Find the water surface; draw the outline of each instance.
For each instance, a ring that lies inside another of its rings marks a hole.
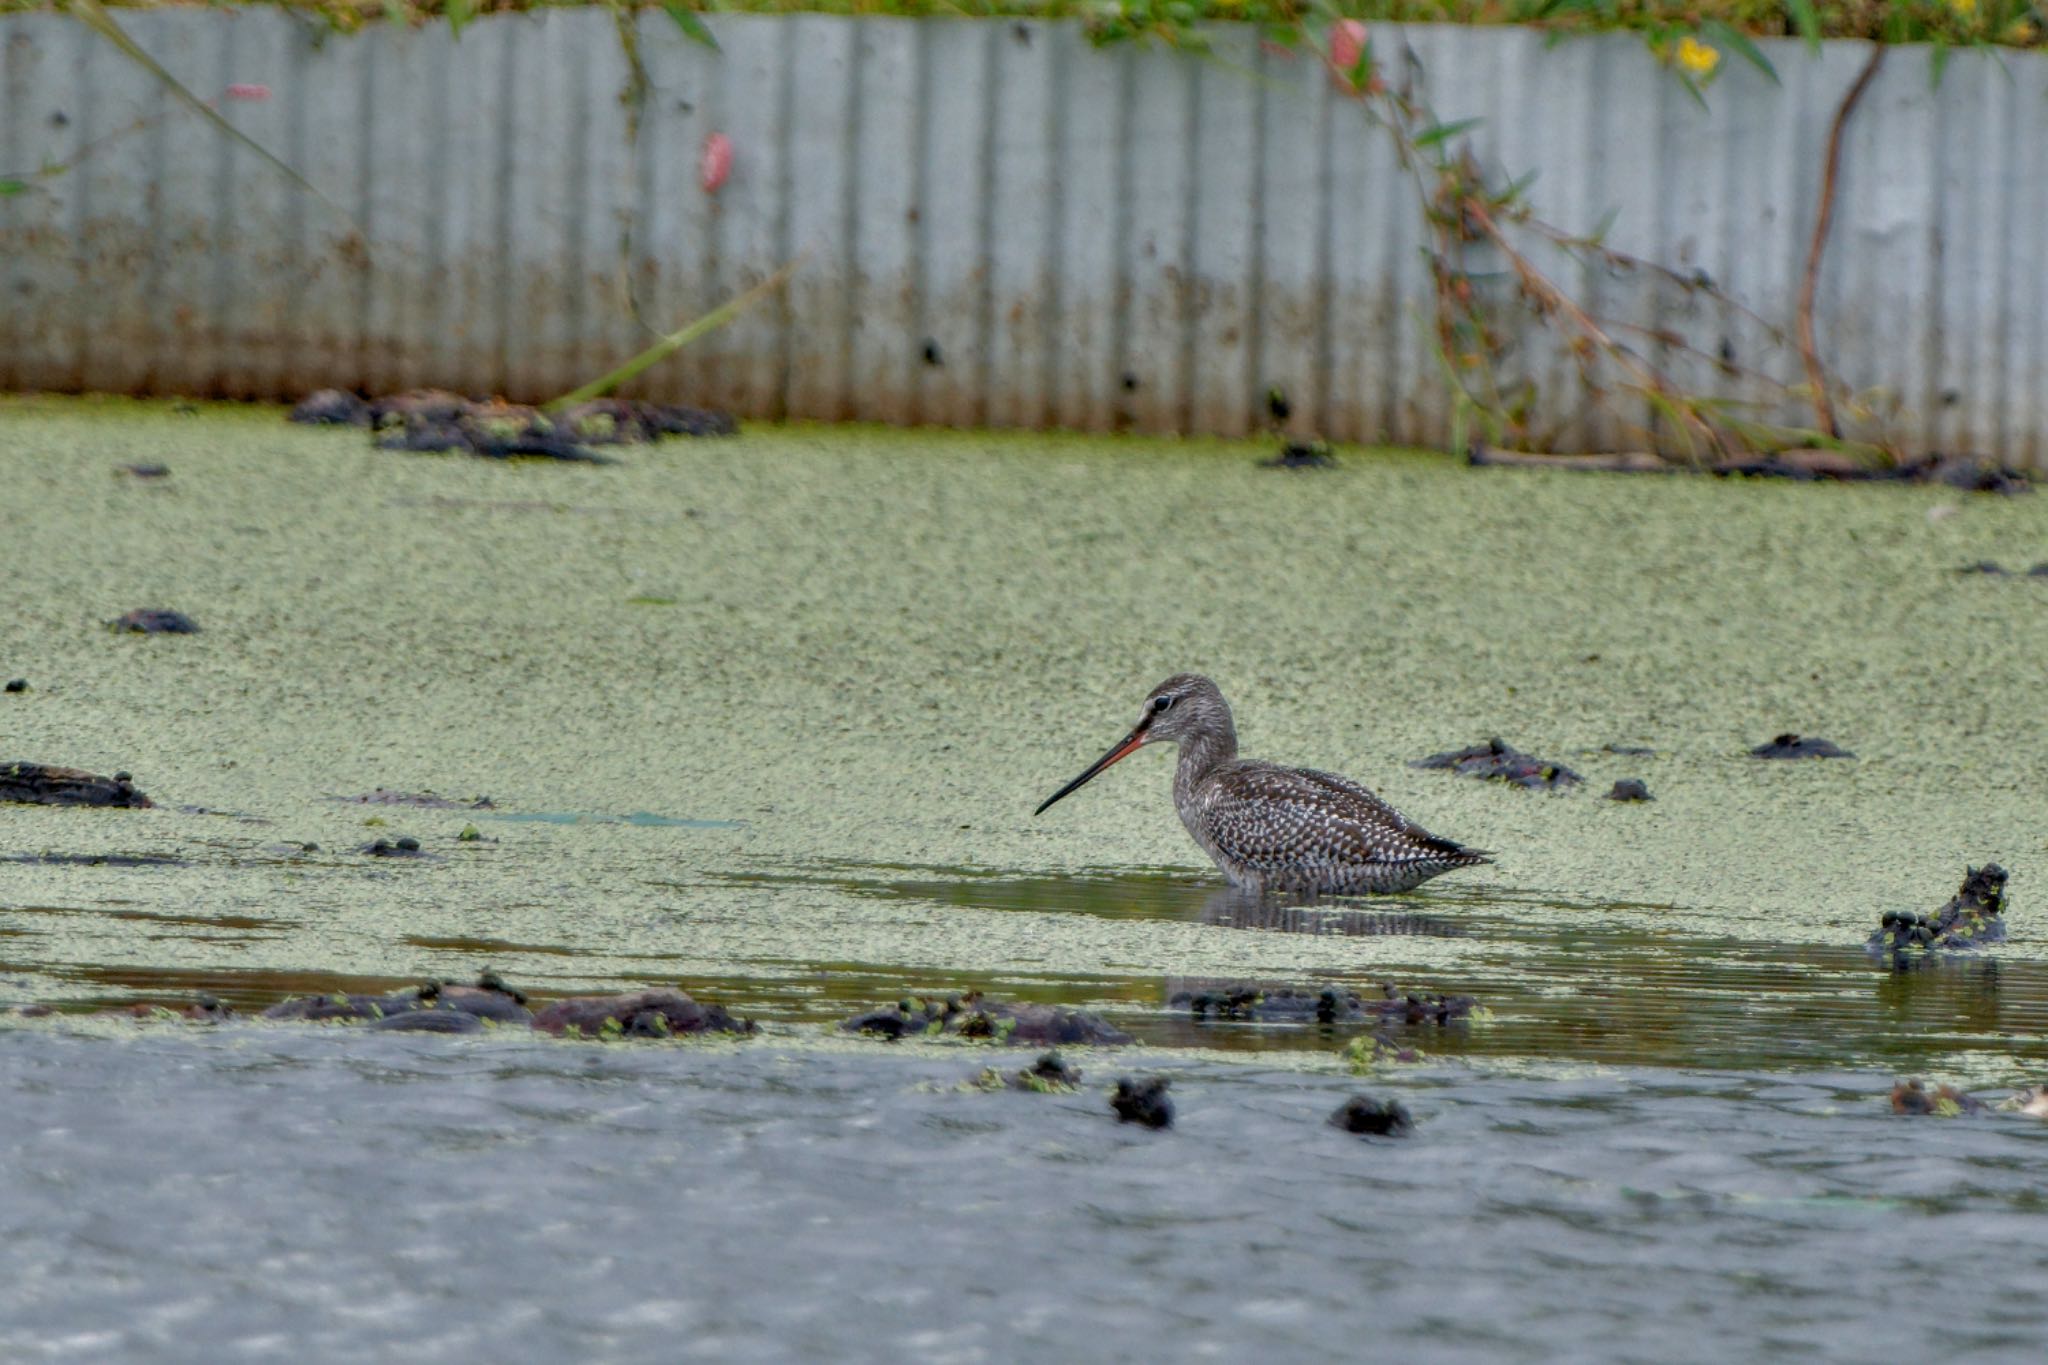
[[[2048,506],[1945,492],[1466,470],[1424,455],[1350,455],[1328,474],[1260,471],[1253,446],[793,427],[631,453],[613,469],[402,456],[253,409],[0,399],[0,540],[11,551],[0,672],[32,687],[0,698],[0,756],[130,773],[160,804],[147,812],[0,807],[0,1000],[75,1010],[212,993],[247,1011],[307,990],[382,989],[489,968],[542,995],[679,982],[768,1026],[751,1045],[635,1049],[327,1031],[31,1021],[0,1027],[0,1149],[9,1153],[0,1355],[178,1359],[196,1324],[249,1358],[355,1353],[788,1356],[861,1340],[877,1358],[940,1350],[963,1359],[1357,1348],[1473,1359],[1981,1350],[2039,1346],[2038,1126],[2016,1115],[1908,1123],[1883,1100],[1895,1074],[1935,1075],[1990,1093],[2048,1070],[2048,939],[2039,910],[2048,580],[1959,575],[1963,562],[2048,560]],[[1029,811],[1127,728],[1151,683],[1190,668],[1222,682],[1249,753],[1351,773],[1439,832],[1498,851],[1498,863],[1381,902],[1253,909],[1230,902],[1170,812],[1166,755],[1142,753],[1038,820]],[[837,1042],[831,1022],[877,1001],[970,989],[1101,1009],[1153,1051],[1086,1058],[1090,1091],[1066,1098],[956,1093],[986,1055]],[[1370,1078],[1424,1120],[1407,1144],[1359,1143],[1320,1123],[1354,1082],[1338,1055],[1357,1030],[1195,1024],[1169,1006],[1175,992],[1240,981],[1472,994],[1489,1019],[1403,1035],[1426,1059]],[[1884,908],[1937,908],[1973,862],[2011,870],[2011,943],[1974,961],[1897,976],[1858,948]],[[1585,788],[1538,795],[1406,766],[1493,735],[1585,773]],[[1112,1126],[1099,1085],[1137,1065],[1174,1068],[1184,1123],[1162,1136]],[[1763,764],[1745,751],[1787,729],[1834,739],[1857,760]],[[197,636],[114,636],[101,623],[142,605],[192,614]],[[1647,780],[1653,805],[1598,800],[1618,777]],[[406,835],[429,856],[373,859],[362,846]],[[358,801],[381,790],[439,795],[433,807]],[[162,481],[117,475],[138,460],[172,467]]]

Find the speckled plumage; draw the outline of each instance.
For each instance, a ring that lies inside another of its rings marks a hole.
[[[1138,726],[1100,761],[1039,807],[1040,812],[1143,744],[1166,741],[1181,747],[1173,787],[1176,808],[1187,830],[1234,884],[1249,891],[1342,894],[1402,892],[1445,872],[1491,861],[1483,852],[1428,833],[1365,788],[1338,775],[1237,757],[1237,741],[1229,707],[1214,683],[1201,675],[1181,674],[1157,686],[1147,698]]]

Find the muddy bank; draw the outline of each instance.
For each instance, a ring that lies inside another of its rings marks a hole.
[[[1027,1002],[1007,1002],[971,992],[937,999],[906,998],[898,1002],[852,1015],[838,1025],[842,1032],[891,1040],[943,1037],[1021,1045],[1071,1045],[1117,1046],[1131,1043],[1131,1036],[1091,1013],[1067,1007]]]
[[[2005,888],[2010,875],[1997,864],[1969,868],[1956,896],[1932,914],[1887,910],[1865,944],[1869,953],[1896,971],[1928,964],[1939,953],[1962,953],[2007,939]]]
[[[131,775],[123,771],[108,777],[76,769],[15,761],[0,763],[0,802],[31,804],[149,808],[154,804],[144,792],[134,786]]]
[[[425,390],[371,399],[337,390],[321,390],[298,403],[288,420],[306,425],[337,425],[368,428],[378,449],[427,453],[460,452],[495,458],[532,457],[587,463],[613,463],[595,447],[646,443],[673,436],[733,436],[738,426],[728,414],[705,409],[620,399],[599,399],[552,412],[492,399],[472,399],[444,391]]]
[[[1743,456],[1703,465],[1667,460],[1646,452],[1609,455],[1543,455],[1496,449],[1476,442],[1468,449],[1468,465],[1539,469],[1563,472],[1624,473],[1703,473],[1717,476],[1875,484],[1933,485],[1961,490],[2011,495],[2032,491],[2033,481],[2028,472],[2004,466],[1986,456],[1929,454],[1926,458],[1888,466],[1841,451],[1822,449],[1790,450],[1767,456]]]

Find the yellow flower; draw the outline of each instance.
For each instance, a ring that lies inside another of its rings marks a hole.
[[[1720,54],[1715,48],[1700,41],[1690,34],[1680,40],[1675,53],[1676,63],[1689,74],[1695,77],[1709,76],[1719,64]],[[1974,0],[1956,0],[1957,3],[1974,3]]]

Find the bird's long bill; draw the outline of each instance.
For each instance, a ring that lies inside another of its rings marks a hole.
[[[1142,727],[1135,730],[1114,746],[1099,760],[1045,801],[1034,812],[1034,816],[1041,814],[1050,807],[1085,784],[1107,768],[1131,753],[1145,742],[1145,731]]]

